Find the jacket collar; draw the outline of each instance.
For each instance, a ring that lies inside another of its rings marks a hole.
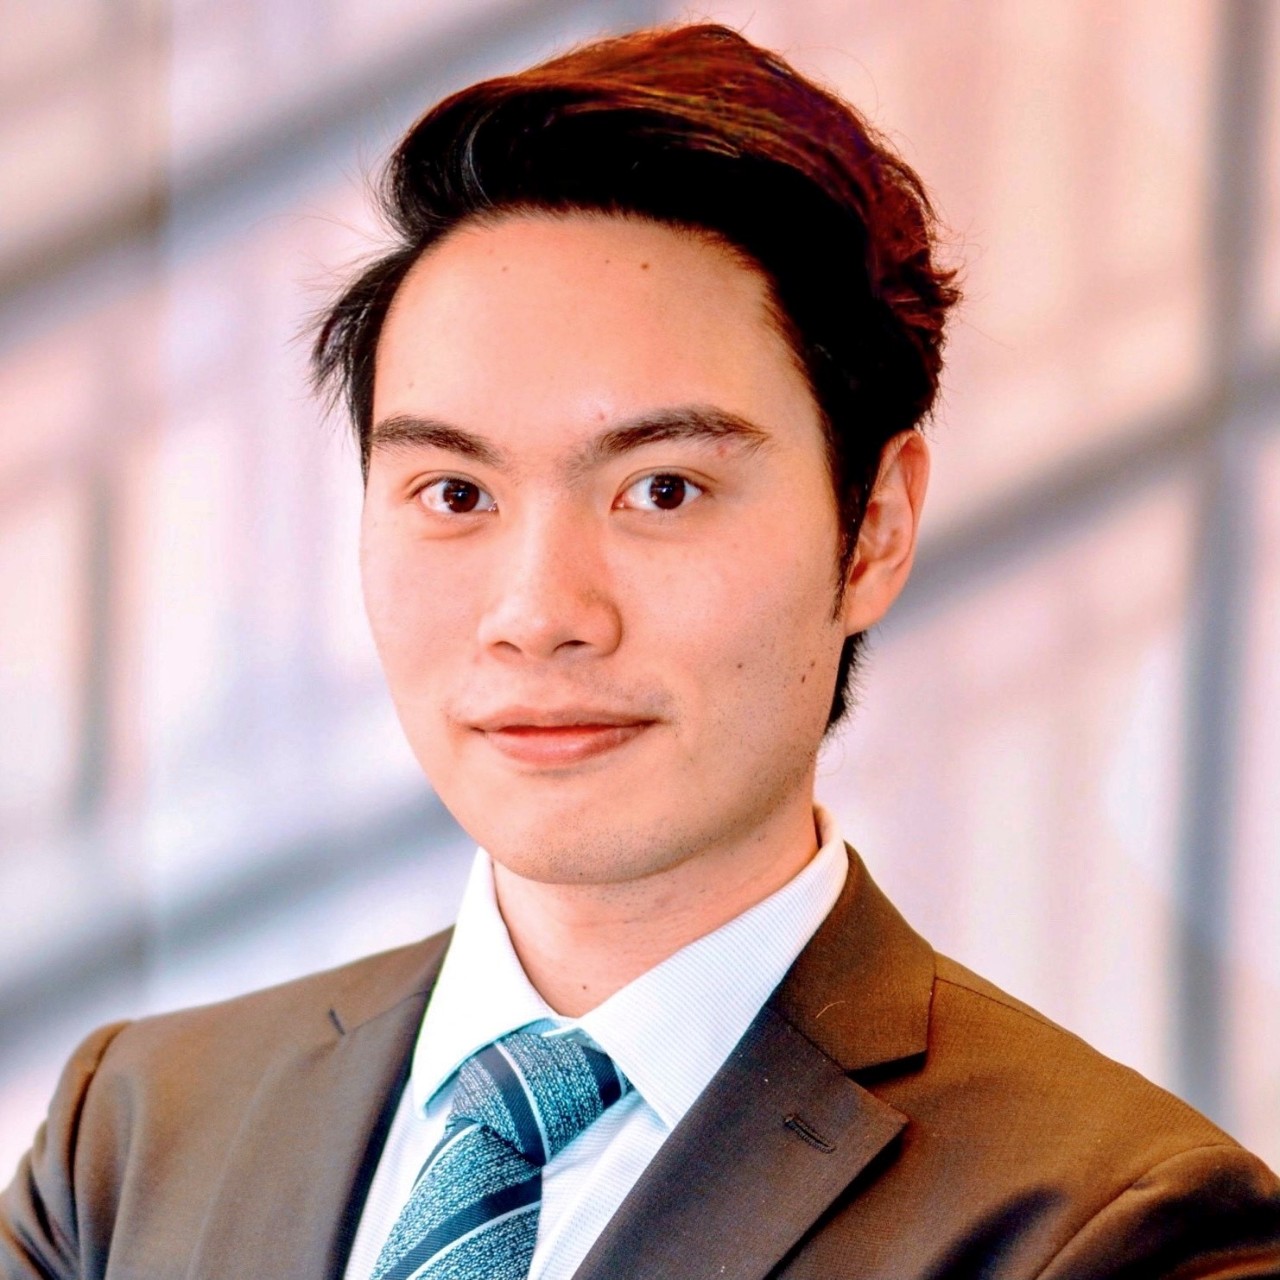
[[[329,1000],[328,1020],[340,1036],[357,1031],[367,1023],[392,1011],[406,1001],[425,1001],[437,980],[452,934],[451,928],[420,942],[372,957],[334,972],[335,983],[328,988]]]
[[[773,1009],[844,1070],[855,1074],[925,1054],[935,971],[935,954],[929,944],[912,930],[871,878],[856,852],[849,847],[850,871],[843,893],[769,1002]]]

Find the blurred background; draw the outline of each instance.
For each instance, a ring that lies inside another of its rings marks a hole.
[[[952,335],[927,534],[912,587],[874,642],[858,713],[822,761],[821,794],[909,919],[942,948],[1197,1105],[1280,1167],[1280,6],[1257,0],[752,0],[691,10],[650,0],[0,0],[0,967],[0,1184],[31,1137],[66,1055],[93,1024],[246,990],[433,931],[450,920],[471,848],[429,792],[396,728],[361,612],[355,556],[360,486],[355,449],[307,394],[303,327],[352,264],[379,242],[363,177],[425,106],[462,82],[521,66],[592,34],[691,15],[729,21],[845,94],[887,132],[932,187],[969,295]]]

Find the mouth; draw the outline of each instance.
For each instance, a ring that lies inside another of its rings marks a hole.
[[[563,713],[522,711],[503,714],[472,726],[501,754],[514,762],[535,767],[552,768],[574,765],[621,748],[633,741],[654,724],[652,720],[626,718],[610,713],[584,711]]]

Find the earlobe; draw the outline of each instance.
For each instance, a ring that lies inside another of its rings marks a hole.
[[[863,518],[845,586],[842,615],[847,635],[866,630],[882,619],[906,583],[913,562],[929,472],[929,450],[921,433],[911,429],[893,436],[884,447],[876,481]]]

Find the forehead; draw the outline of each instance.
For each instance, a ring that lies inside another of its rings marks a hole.
[[[374,420],[397,414],[429,415],[470,430],[518,434],[529,446],[560,441],[612,421],[681,404],[709,404],[760,423],[818,421],[806,380],[772,317],[766,280],[732,250],[706,236],[639,219],[590,214],[520,215],[459,229],[419,258],[396,294],[379,338],[374,383]]]

